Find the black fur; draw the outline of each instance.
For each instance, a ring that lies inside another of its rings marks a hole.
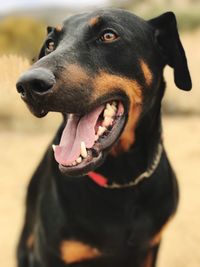
[[[39,57],[39,61],[34,64],[31,70],[37,68],[46,68],[53,73],[57,82],[55,91],[39,95],[34,92],[28,92],[24,99],[35,115],[40,116],[50,111],[56,111],[64,113],[86,113],[101,101],[100,99],[90,105],[93,88],[90,81],[98,74],[99,69],[103,69],[110,73],[137,80],[142,85],[144,98],[142,112],[135,133],[135,141],[129,151],[120,154],[116,157],[108,154],[104,162],[95,170],[108,178],[110,183],[115,182],[122,184],[128,182],[146,170],[152,162],[158,143],[162,141],[161,110],[161,101],[164,93],[165,85],[163,78],[163,68],[168,63],[174,70],[175,82],[178,88],[186,90],[191,89],[191,82],[186,59],[178,34],[175,17],[171,12],[149,21],[145,21],[126,11],[111,9],[107,9],[74,16],[65,21],[62,31],[58,33],[55,28],[49,27],[47,40],[54,40],[56,50],[49,54],[45,54],[46,42],[42,48]],[[86,176],[73,177],[67,176],[61,173],[54,158],[52,149],[50,145],[42,161],[33,176],[28,189],[25,222],[18,248],[18,267],[61,267],[65,266],[88,267],[145,267],[144,263],[148,253],[152,251],[153,259],[151,267],[155,266],[156,258],[159,245],[151,246],[151,241],[174,213],[177,207],[178,195],[176,179],[164,149],[157,168],[150,178],[141,182],[137,186],[123,189],[108,189],[100,187]],[[60,242],[71,239],[78,240],[102,251],[102,257],[67,265],[60,259]],[[89,74],[88,82],[76,85],[69,84],[63,80],[63,72],[69,64],[78,64]],[[108,46],[97,42],[99,34],[106,28],[116,29],[123,39]],[[144,77],[141,73],[139,61],[142,57],[149,66],[154,77],[150,88],[146,88]],[[101,16],[101,21],[93,27],[88,27],[88,21],[95,16]],[[63,122],[52,143],[58,144],[64,126]],[[30,235],[34,235],[34,244],[32,249],[28,248],[26,244]],[[116,87],[116,93],[124,97],[124,102],[128,105],[131,101]],[[21,79],[18,83],[18,91],[22,91],[20,85]]]

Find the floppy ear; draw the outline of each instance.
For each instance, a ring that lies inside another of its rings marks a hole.
[[[174,80],[177,87],[187,91],[191,90],[192,84],[188,68],[186,56],[178,34],[177,24],[175,15],[171,12],[167,12],[156,18],[149,20],[149,23],[154,27],[155,31],[155,37],[157,44],[160,48],[161,54],[166,64],[170,65],[174,70]]]
[[[45,43],[44,43],[39,53],[38,58],[39,59],[43,57],[44,55],[45,57]],[[54,29],[54,27],[48,26],[47,27],[46,31],[47,29],[47,35],[51,33]]]

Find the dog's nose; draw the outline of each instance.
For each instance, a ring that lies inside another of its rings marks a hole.
[[[44,68],[36,68],[38,69],[33,69],[29,70],[22,75],[17,82],[16,86],[17,90],[22,96],[22,97],[26,98],[28,93],[31,93],[37,95],[44,95],[48,93],[56,82],[54,74],[49,70]]]

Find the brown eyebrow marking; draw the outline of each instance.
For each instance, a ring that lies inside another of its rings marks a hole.
[[[61,32],[63,28],[63,26],[61,25],[57,25],[55,29],[56,29],[57,32]]]
[[[151,85],[153,79],[153,75],[149,67],[144,61],[142,58],[140,61],[140,65],[145,79],[146,85],[149,86]]]
[[[90,246],[79,241],[73,240],[66,240],[62,242],[60,248],[61,255],[61,259],[67,264],[80,262],[82,261],[92,259],[101,256],[101,255],[100,251],[96,248]]]
[[[88,22],[89,25],[92,26],[93,26],[99,23],[100,19],[100,16],[95,16],[97,17],[92,17]]]

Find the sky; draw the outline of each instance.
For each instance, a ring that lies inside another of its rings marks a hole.
[[[32,7],[53,6],[61,6],[65,5],[67,7],[71,9],[80,9],[84,7],[89,7],[96,6],[101,7],[99,6],[104,6],[108,5],[109,0],[5,0],[0,0],[0,13],[4,13],[9,12],[13,10],[19,9],[23,9],[28,7]]]

